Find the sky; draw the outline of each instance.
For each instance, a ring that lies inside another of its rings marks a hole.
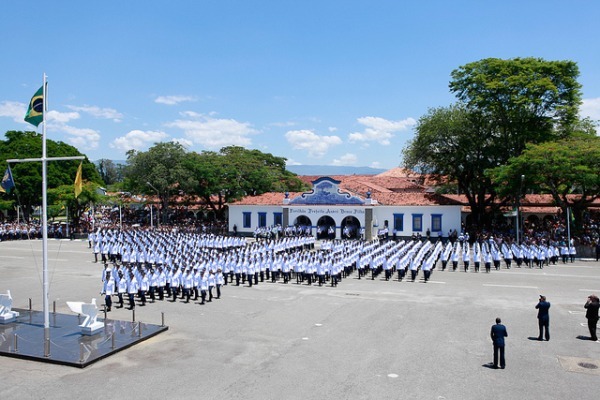
[[[47,138],[73,145],[90,159],[126,160],[127,150],[147,151],[156,142],[178,141],[190,151],[219,151],[223,146],[236,145],[286,158],[288,165],[341,165],[390,169],[402,165],[402,150],[414,136],[415,123],[432,108],[452,105],[456,100],[448,88],[451,72],[463,65],[486,58],[540,57],[549,60],[571,60],[578,63],[583,95],[581,114],[600,121],[600,2],[593,0],[505,0],[498,2],[475,0],[432,1],[244,0],[164,0],[106,0],[94,2],[29,0],[28,2],[0,1],[0,132],[36,129],[23,121],[28,102],[42,82],[44,72],[48,77]]]

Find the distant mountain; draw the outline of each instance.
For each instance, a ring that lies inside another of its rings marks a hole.
[[[386,169],[382,169],[367,167],[336,166],[320,165],[291,165],[286,167],[286,169],[298,175],[321,175],[325,176],[332,175],[376,175],[386,171]]]

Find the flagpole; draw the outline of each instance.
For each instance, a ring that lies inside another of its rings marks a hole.
[[[49,339],[49,294],[48,271],[48,252],[47,243],[48,239],[47,218],[47,157],[46,134],[47,97],[47,85],[46,81],[47,77],[44,72],[43,79],[43,102],[42,125],[42,156],[41,160],[42,164],[42,233],[43,283],[43,301],[44,323],[44,340],[46,344]]]
[[[568,245],[570,248],[571,244],[571,240],[570,227],[570,218],[571,220],[570,213],[570,207],[567,207],[566,217],[567,221],[566,220],[567,224],[568,241]]]

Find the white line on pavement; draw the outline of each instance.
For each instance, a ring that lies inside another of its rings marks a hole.
[[[509,285],[491,284],[483,284],[483,286],[492,287],[497,287],[516,288],[537,289],[539,288],[536,286],[525,286]]]

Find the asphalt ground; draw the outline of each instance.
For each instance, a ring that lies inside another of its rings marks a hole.
[[[156,398],[247,399],[597,399],[600,386],[600,343],[590,341],[583,306],[589,293],[600,294],[600,262],[579,260],[542,269],[515,268],[485,273],[434,270],[430,283],[408,282],[346,278],[336,288],[265,282],[251,288],[226,285],[221,298],[205,305],[163,301],[136,308],[136,320],[160,325],[163,312],[168,331],[83,369],[4,357],[0,358],[0,399],[152,399]],[[93,263],[93,256],[85,241],[49,240],[50,302],[56,301],[57,313],[70,313],[65,301],[88,301],[94,296],[101,302],[101,264]],[[41,309],[42,283],[41,241],[0,242],[0,293],[11,290],[16,308],[26,308],[31,297],[34,309]],[[501,317],[508,330],[505,370],[489,369],[493,357],[489,331],[496,317]],[[539,342],[535,305],[541,293],[550,301],[550,341]],[[109,318],[131,321],[131,311],[113,308]],[[595,365],[597,369],[578,367],[579,362]]]

